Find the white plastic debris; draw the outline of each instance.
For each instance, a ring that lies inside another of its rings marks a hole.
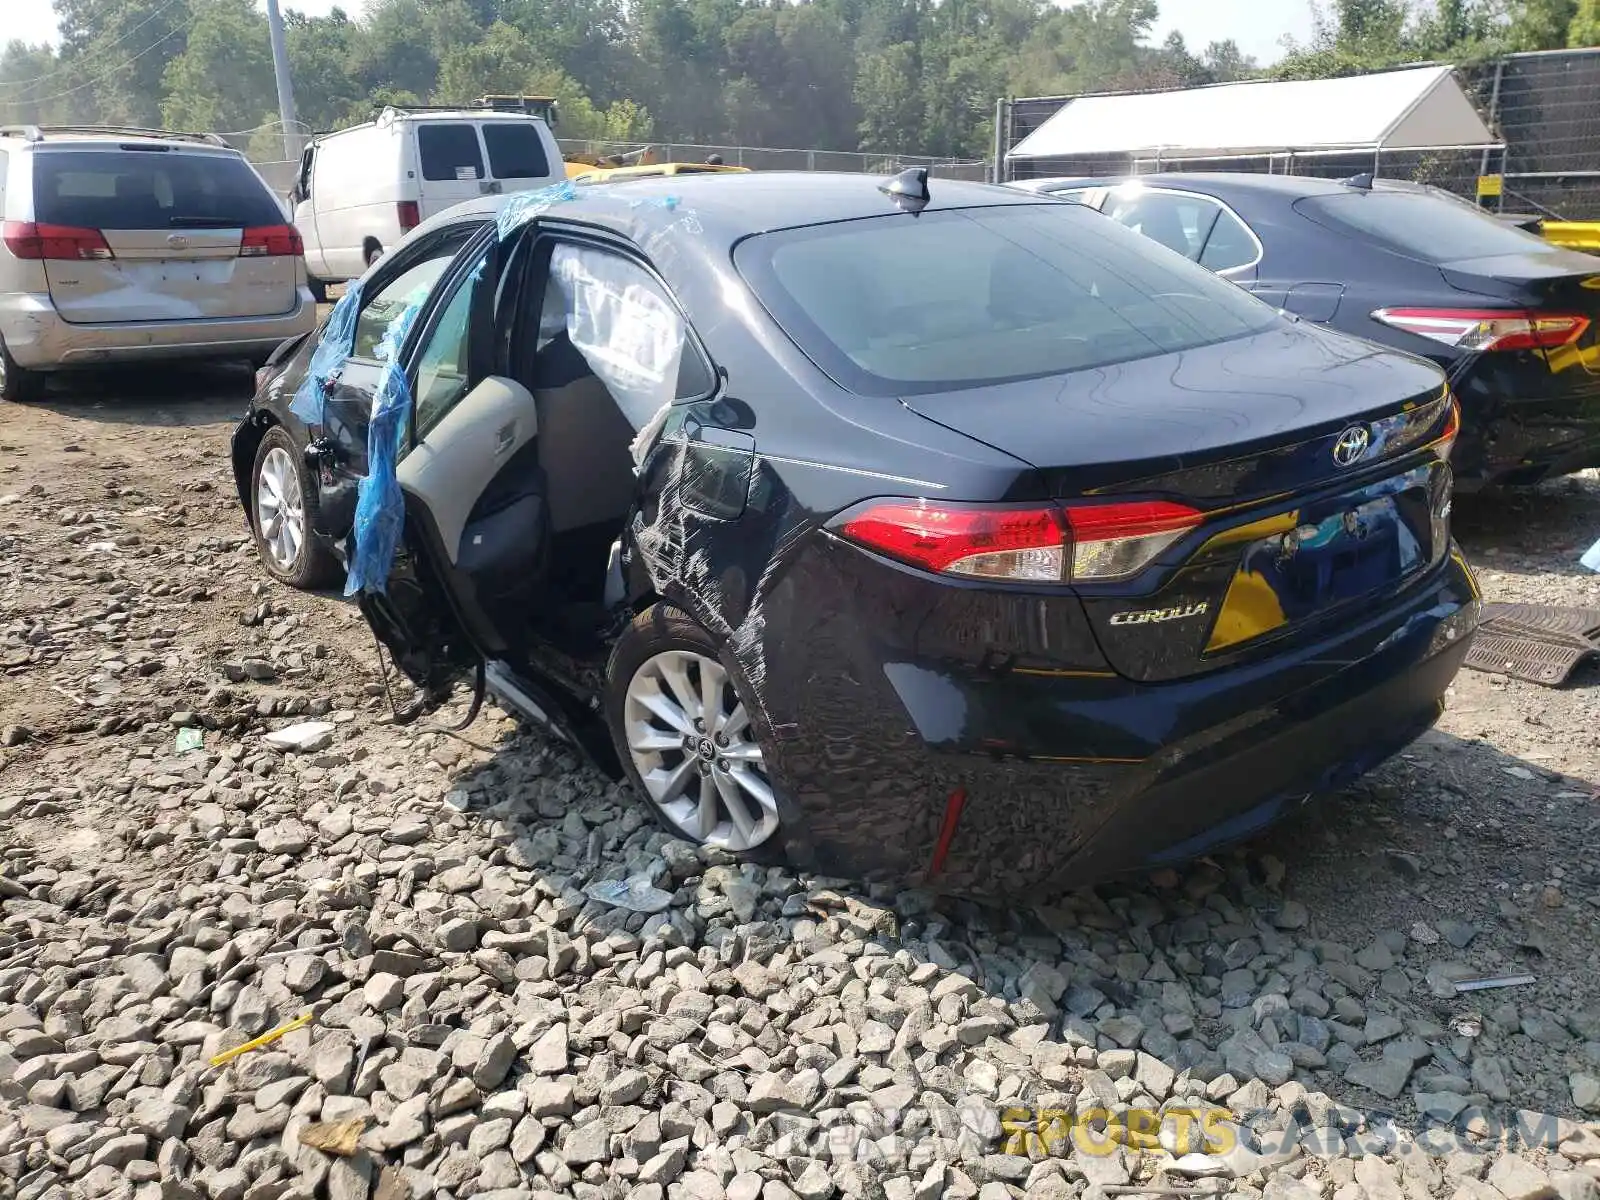
[[[273,748],[288,753],[305,753],[318,751],[330,745],[333,739],[334,725],[326,721],[309,721],[297,723],[264,735],[264,741]]]
[[[672,894],[654,887],[645,876],[636,876],[625,880],[605,880],[589,885],[585,890],[585,895],[600,903],[634,912],[653,914],[663,911],[671,905]]]
[[[1596,541],[1580,558],[1580,564],[1590,570],[1596,572],[1600,572],[1600,541]]]

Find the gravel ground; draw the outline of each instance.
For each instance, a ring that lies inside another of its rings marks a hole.
[[[1600,1197],[1600,866],[1600,671],[1556,691],[1465,673],[1437,730],[1357,788],[1318,803],[1237,854],[1008,912],[740,865],[663,838],[635,800],[491,707],[464,736],[389,725],[371,641],[353,608],[267,584],[232,496],[225,443],[249,379],[222,372],[188,381],[85,380],[58,402],[0,414],[0,1196],[246,1199],[530,1196],[910,1199],[1202,1192],[1283,1199]],[[1574,562],[1600,531],[1600,481],[1590,477],[1517,497],[1459,501],[1457,528],[1489,597],[1600,605],[1600,581]],[[634,914],[585,898],[591,883],[647,873],[672,899],[665,912]],[[312,718],[332,724],[331,741],[280,752],[267,734]],[[310,1022],[219,1067],[209,1060],[308,1012]],[[1453,979],[1518,973],[1536,977],[1522,986],[1457,995]]]

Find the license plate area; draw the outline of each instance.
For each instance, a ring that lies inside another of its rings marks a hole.
[[[1293,513],[1293,526],[1244,546],[1206,648],[1207,655],[1234,650],[1255,639],[1282,634],[1356,604],[1398,591],[1440,558],[1447,548],[1447,481],[1426,467],[1355,490],[1309,502]]]

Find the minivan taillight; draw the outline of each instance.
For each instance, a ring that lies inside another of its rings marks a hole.
[[[303,241],[297,229],[291,225],[246,228],[243,232],[239,253],[239,257],[303,257],[304,252]]]
[[[34,261],[86,261],[109,260],[115,257],[102,232],[95,229],[28,222],[6,221],[0,234],[8,250],[18,259]]]
[[[908,500],[873,501],[834,524],[839,534],[877,553],[941,574],[1016,583],[1060,583],[1113,581],[1135,575],[1204,519],[1200,511],[1165,501],[1149,501],[1023,506],[992,506]]]
[[[1576,342],[1590,325],[1590,319],[1582,314],[1537,312],[1520,310],[1487,310],[1440,308],[1380,308],[1371,314],[1373,318],[1387,325],[1460,349],[1480,352],[1526,350],[1555,348]]]
[[[408,233],[420,224],[420,212],[418,203],[414,201],[402,201],[397,204],[399,226],[402,234]]]

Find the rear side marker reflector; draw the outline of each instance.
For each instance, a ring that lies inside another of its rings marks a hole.
[[[115,257],[102,232],[97,229],[28,222],[6,221],[0,234],[8,250],[18,259],[29,261],[105,261]]]
[[[917,500],[885,500],[868,504],[839,518],[833,526],[841,535],[869,549],[932,572],[961,577],[1019,583],[1060,583],[1105,581],[1125,578],[1149,566],[1162,552],[1202,522],[1203,513],[1166,501],[1148,501],[1014,507],[940,503]]]
[[[1580,339],[1589,326],[1591,319],[1581,314],[1536,312],[1523,310],[1490,310],[1435,308],[1380,308],[1372,313],[1373,318],[1385,324],[1452,347],[1479,352],[1548,349],[1569,345]]]
[[[953,841],[966,800],[966,793],[964,789],[956,789],[948,797],[945,812],[929,867],[928,876],[930,880],[937,877],[943,870]]]

